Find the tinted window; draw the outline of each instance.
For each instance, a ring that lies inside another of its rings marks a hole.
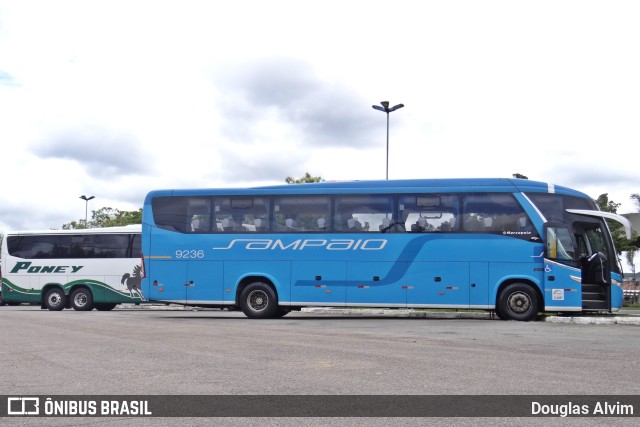
[[[393,197],[385,195],[350,195],[348,196],[337,196],[335,200],[335,208],[332,220],[332,226],[335,231],[352,232],[379,232],[388,230],[390,225],[394,223],[393,210]]]
[[[134,258],[138,258],[142,256],[141,239],[141,235],[139,234],[131,234],[133,235],[129,235],[129,236],[131,243],[131,252],[126,256],[129,257]]]
[[[184,232],[207,232],[212,230],[212,220],[211,198],[205,197],[158,197],[153,200],[152,204],[154,215],[154,222],[158,227],[173,231]]]
[[[330,225],[330,219],[331,205],[329,196],[286,196],[282,197],[274,198],[273,227],[273,231],[282,232],[313,231],[325,231],[329,229]]]
[[[465,196],[463,202],[463,230],[469,232],[497,233],[525,239],[538,236],[537,232],[531,223],[529,218],[519,203],[512,194],[491,194],[470,194]]]
[[[58,259],[81,258],[135,258],[140,256],[140,235],[120,234],[90,234],[88,235],[68,235],[12,236],[7,237],[7,247],[10,255],[26,259]]]
[[[556,194],[540,193],[526,193],[527,197],[532,201],[544,216],[547,222],[568,222],[566,209],[577,209],[594,210],[596,209],[595,205],[586,199],[570,196],[565,196]]]
[[[269,199],[262,197],[223,197],[215,199],[215,231],[230,232],[265,232],[269,230]]]
[[[434,194],[401,196],[399,202],[399,211],[404,230],[408,232],[447,232],[456,231],[459,226],[459,195]]]

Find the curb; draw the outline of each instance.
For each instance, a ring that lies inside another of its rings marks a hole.
[[[490,313],[464,312],[434,312],[418,311],[407,309],[351,309],[315,307],[313,308],[303,308],[302,312],[322,314],[380,316],[384,316],[404,318],[421,318],[444,319],[483,319],[487,320],[498,319]],[[581,316],[577,317],[553,316],[547,316],[542,320],[549,323],[570,324],[586,324],[609,325],[613,324],[628,325],[640,325],[640,316],[590,317]]]
[[[326,307],[306,307],[301,309],[301,313],[316,314],[369,316],[374,317],[409,318],[444,319],[467,319],[498,320],[493,313],[485,312],[451,311],[422,311],[410,309],[343,308]],[[633,325],[640,326],[640,315],[632,315],[626,316],[613,316],[609,317],[595,316],[546,316],[541,320],[548,323],[586,325],[590,324],[601,325]],[[164,304],[144,303],[139,305],[133,304],[119,304],[117,309],[130,310],[189,311],[222,311],[217,308],[206,308],[186,306],[174,304]]]

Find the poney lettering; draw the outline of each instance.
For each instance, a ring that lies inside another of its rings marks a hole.
[[[84,266],[46,266],[32,265],[32,262],[17,262],[16,264],[10,272],[11,273],[25,272],[28,273],[59,273],[63,274],[72,273],[77,273]]]

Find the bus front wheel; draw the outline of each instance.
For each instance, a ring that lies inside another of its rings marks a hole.
[[[93,309],[93,300],[92,295],[90,290],[86,288],[76,288],[70,295],[71,300],[70,304],[73,309],[79,311],[89,311]]]
[[[58,288],[52,288],[46,292],[44,299],[44,306],[48,309],[52,311],[60,311],[64,309],[66,305],[67,298],[62,289]]]
[[[277,311],[276,309],[275,317],[283,317],[290,313],[291,311],[291,309],[282,307],[278,307]]]
[[[255,282],[246,286],[241,293],[239,302],[242,310],[245,315],[250,318],[268,318],[272,317],[276,314],[278,307],[276,294],[272,287],[265,283],[261,282]]]
[[[513,283],[504,288],[500,295],[496,312],[499,313],[499,317],[508,320],[530,321],[537,315],[539,308],[539,302],[538,297],[534,289],[530,286],[520,283]]]

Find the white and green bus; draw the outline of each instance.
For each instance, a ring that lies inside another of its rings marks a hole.
[[[96,310],[110,310],[120,303],[138,303],[146,301],[141,288],[143,269],[141,258],[141,225],[73,230],[19,231],[6,233],[2,242],[1,257],[2,284],[1,291],[2,300],[7,304],[31,303],[55,311],[71,308],[81,311]]]

